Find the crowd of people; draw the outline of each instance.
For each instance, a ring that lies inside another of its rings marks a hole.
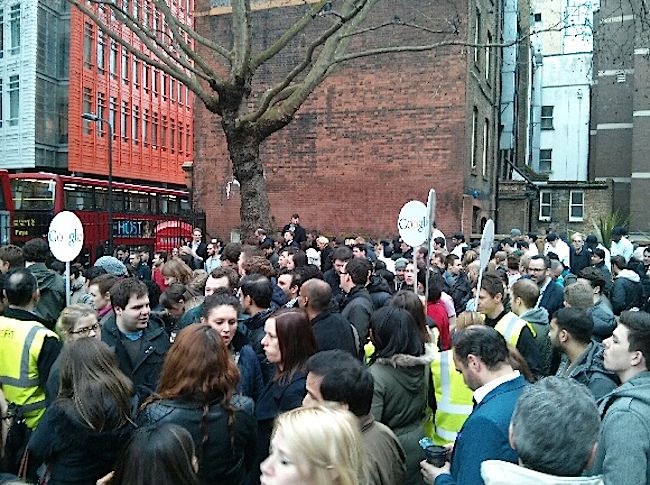
[[[65,282],[43,239],[0,247],[0,390],[2,483],[83,484],[383,485],[410,484],[650,484],[650,248],[635,248],[622,227],[614,229],[609,249],[593,235],[572,234],[568,243],[552,231],[542,236],[513,229],[508,237],[495,241],[488,266],[482,275],[478,245],[459,233],[447,238],[436,228],[430,245],[413,248],[399,239],[371,241],[358,237],[329,239],[315,231],[305,231],[296,213],[274,240],[262,227],[245,243],[204,242],[202,230],[194,229],[192,241],[170,252],[118,247],[113,256],[101,256],[90,269],[72,265],[70,305],[66,306]]]

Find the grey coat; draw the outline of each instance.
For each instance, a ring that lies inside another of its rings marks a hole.
[[[597,401],[614,390],[617,386],[619,381],[616,375],[604,368],[603,355],[604,350],[602,344],[598,342],[591,342],[575,363],[570,363],[564,354],[556,375],[564,377],[572,378],[585,385],[591,392]]]

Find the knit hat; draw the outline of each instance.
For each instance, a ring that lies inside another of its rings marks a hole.
[[[116,276],[125,276],[127,272],[125,265],[120,261],[116,258],[112,256],[102,256],[95,261],[94,267],[102,267],[109,274]]]
[[[395,269],[405,269],[409,262],[406,258],[398,258],[395,262]]]
[[[517,229],[518,228],[513,228],[512,230],[511,228],[510,234],[511,238],[514,238],[519,237],[522,235],[521,230]]]

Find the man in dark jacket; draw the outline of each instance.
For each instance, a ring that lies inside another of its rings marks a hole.
[[[445,290],[453,299],[456,313],[459,314],[463,312],[467,303],[472,296],[471,285],[467,276],[463,270],[461,259],[454,254],[449,254],[445,260],[446,270],[444,274],[446,288]]]
[[[330,306],[332,293],[328,283],[318,279],[310,279],[301,286],[298,300],[300,308],[304,310],[309,318],[319,351],[339,349],[349,352],[356,357],[360,346],[359,342],[355,342],[354,334],[350,323],[338,313],[331,313]]]
[[[594,324],[593,334],[593,338],[600,342],[606,338],[610,337],[616,325],[616,320],[612,311],[611,304],[603,292],[606,285],[602,272],[594,266],[583,269],[580,273],[578,277],[589,282],[593,295],[593,306],[586,308],[587,314],[591,316]]]
[[[371,297],[366,287],[372,270],[372,264],[366,259],[353,258],[348,262],[340,276],[341,280],[341,287],[345,295],[340,306],[343,317],[347,319],[356,329],[359,335],[361,346],[365,345],[369,334],[369,323],[370,317],[374,309]]]
[[[612,270],[614,278],[614,282],[611,295],[611,299],[614,315],[620,315],[622,311],[634,308],[643,308],[643,303],[642,298],[643,290],[638,273],[627,268],[627,264],[623,256],[618,255],[611,258]]]
[[[604,249],[599,247],[594,247],[591,252],[591,265],[602,273],[604,281],[604,285],[602,288],[602,294],[609,296],[611,293],[611,289],[613,284],[613,280],[610,268],[606,264],[606,254]]]
[[[302,242],[306,242],[307,238],[306,232],[304,228],[300,224],[300,218],[298,213],[294,213],[291,217],[291,221],[283,227],[283,234],[288,231],[292,231],[294,237],[293,240],[298,248]]]
[[[23,256],[25,260],[25,265],[36,278],[37,280],[40,293],[40,298],[33,312],[42,317],[46,325],[49,329],[53,329],[58,318],[66,303],[65,288],[65,279],[58,273],[48,268],[45,264],[49,255],[49,248],[46,242],[41,239],[32,239],[23,245]]]
[[[545,307],[551,317],[558,309],[563,307],[564,296],[562,287],[551,278],[550,269],[550,261],[546,256],[540,255],[532,257],[529,264],[528,271],[529,276],[535,281],[540,289],[540,298],[537,306]]]
[[[579,271],[591,264],[591,254],[589,248],[584,243],[584,239],[582,233],[574,233],[571,240],[570,255],[570,271],[575,275],[577,275]]]
[[[338,299],[342,296],[342,292],[340,284],[341,281],[340,276],[345,269],[346,263],[353,258],[352,250],[346,246],[342,246],[337,248],[333,251],[332,258],[333,263],[332,268],[325,272],[323,276],[325,281],[330,285],[333,294],[333,298]]]
[[[366,286],[372,301],[374,309],[378,309],[384,306],[391,299],[390,287],[388,283],[384,278],[377,274],[371,274],[369,282]]]
[[[251,274],[243,277],[240,281],[240,301],[243,312],[251,317],[243,321],[244,331],[251,346],[259,359],[265,386],[271,380],[275,371],[275,366],[269,362],[262,346],[261,342],[264,337],[264,325],[269,316],[276,310],[270,306],[273,293],[273,287],[269,278],[259,274]]]
[[[132,269],[135,276],[139,279],[143,281],[147,281],[152,279],[151,273],[151,269],[142,261],[141,256],[139,252],[132,252],[129,256],[129,263]]]
[[[605,370],[603,363],[603,349],[602,344],[591,340],[593,326],[593,322],[583,309],[576,308],[564,308],[559,310],[551,320],[549,336],[554,347],[562,352],[563,356],[556,375],[575,379],[589,388],[595,399],[598,400],[613,390],[618,385],[618,380],[612,372]]]
[[[118,281],[111,289],[110,294],[114,315],[107,319],[102,329],[102,340],[115,351],[120,369],[133,381],[137,393],[142,400],[156,390],[165,355],[170,346],[169,337],[164,330],[162,322],[152,319],[150,315],[149,299],[147,286],[136,278],[129,278]]]

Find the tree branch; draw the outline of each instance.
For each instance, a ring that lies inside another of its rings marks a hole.
[[[306,27],[318,14],[328,2],[330,0],[322,0],[312,7],[296,22],[287,30],[270,46],[254,58],[251,63],[251,69],[254,71],[261,65],[276,55],[293,39],[306,28]]]
[[[240,84],[242,80],[248,77],[250,73],[250,63],[252,36],[251,31],[251,17],[250,0],[231,0],[232,14],[232,21],[233,43],[232,51],[233,55],[231,73],[231,81],[235,84]]]
[[[367,33],[376,31],[389,26],[401,26],[413,28],[434,34],[458,34],[458,29],[455,24],[451,23],[454,29],[453,31],[445,30],[437,30],[416,24],[405,22],[393,20],[378,25],[365,28],[341,35],[341,38],[345,38],[360,35]]]

